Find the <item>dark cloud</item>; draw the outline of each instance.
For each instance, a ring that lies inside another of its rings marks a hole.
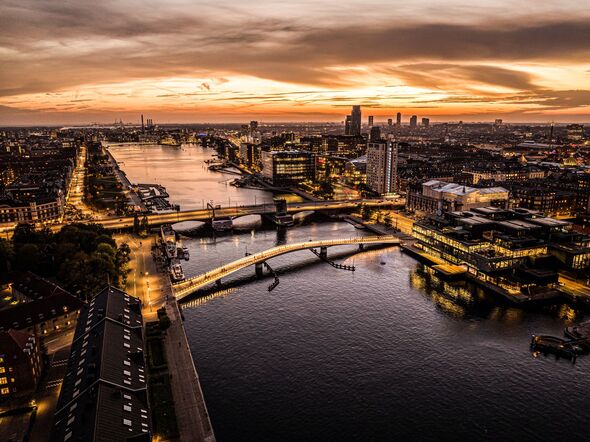
[[[288,96],[294,104],[326,102],[312,95],[326,87],[333,92],[364,86],[359,73],[353,77],[346,67],[365,65],[388,85],[399,84],[439,90],[452,96],[436,103],[487,103],[534,104],[549,110],[589,106],[588,91],[576,91],[574,84],[565,91],[549,91],[540,86],[540,79],[515,67],[509,67],[512,62],[546,65],[564,64],[583,65],[590,55],[590,21],[570,15],[535,17],[532,10],[530,20],[503,20],[458,21],[450,17],[435,17],[407,21],[390,19],[368,22],[361,19],[344,21],[311,15],[305,20],[243,14],[238,5],[221,5],[215,14],[204,12],[199,2],[182,6],[126,0],[87,1],[0,0],[0,98],[32,93],[45,93],[92,84],[177,76],[208,78],[195,86],[187,96],[216,94],[231,75],[247,75],[277,81],[305,85],[306,91],[265,94],[261,91],[236,96],[233,100],[251,100],[260,95],[265,102],[279,101]],[[364,106],[381,107],[384,98],[409,100],[410,105],[429,106],[434,102],[422,93],[421,96],[366,97]],[[488,92],[494,87],[513,89],[514,94],[499,94]],[[163,89],[162,97],[178,97],[177,91]],[[350,100],[329,99],[335,106]],[[391,16],[396,8],[384,8]]]

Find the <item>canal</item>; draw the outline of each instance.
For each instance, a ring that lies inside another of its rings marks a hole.
[[[534,312],[498,305],[494,299],[470,286],[445,284],[396,247],[359,252],[352,246],[328,250],[337,261],[356,265],[355,273],[334,269],[307,251],[284,255],[269,262],[279,274],[280,284],[271,293],[266,290],[272,279],[252,280],[253,269],[245,269],[230,278],[228,287],[184,305],[185,325],[216,435],[219,441],[393,440],[586,440],[590,427],[586,396],[590,385],[590,358],[579,358],[575,365],[565,360],[531,355],[529,345],[531,333],[561,334],[565,326],[583,319],[583,314],[563,304],[548,311]],[[210,155],[198,147],[181,150],[142,147],[143,154],[127,153],[124,160],[113,152],[132,181],[137,180],[130,171],[145,181],[143,171],[149,171],[149,178],[165,185],[175,202],[199,206],[202,199],[224,200],[227,189],[219,174],[211,173],[198,164]],[[361,233],[346,223],[327,222],[308,225],[283,231],[265,230],[225,236],[184,239],[192,258],[183,265],[189,277],[231,260],[286,242],[356,236]],[[237,199],[252,198],[244,189],[231,189]]]

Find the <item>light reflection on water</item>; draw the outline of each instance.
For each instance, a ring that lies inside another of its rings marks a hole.
[[[251,269],[244,269],[235,279],[243,282],[222,296],[216,295],[184,309],[185,323],[210,412],[219,440],[509,440],[553,440],[558,437],[582,441],[590,427],[585,412],[585,388],[590,387],[588,361],[580,357],[576,365],[549,357],[535,357],[528,351],[531,333],[560,334],[573,317],[578,322],[584,316],[567,305],[544,312],[529,312],[498,303],[493,297],[464,283],[448,283],[437,278],[434,273],[393,247],[360,252],[354,247],[344,247],[328,253],[339,262],[355,263],[357,272],[338,271],[304,251],[278,257],[269,262],[280,276],[280,285],[270,294],[266,288],[270,279],[256,280]],[[205,240],[208,250],[229,260],[241,258],[246,246],[252,252],[275,246],[280,235],[270,230],[233,238],[221,238]],[[323,223],[287,230],[283,239],[292,242],[310,239],[346,237],[356,234],[352,226],[339,223]],[[216,264],[207,254],[199,254],[201,240],[194,240],[191,250],[192,271],[205,271]],[[577,411],[566,427],[553,424],[573,407]]]
[[[235,284],[210,291],[204,298],[191,300],[184,307],[185,325],[218,441],[418,440],[586,440],[590,430],[586,393],[590,388],[589,358],[578,358],[577,364],[529,353],[529,342],[531,333],[562,335],[563,327],[583,319],[582,313],[564,304],[544,312],[527,311],[500,304],[493,297],[467,284],[445,282],[395,247],[360,252],[351,246],[328,250],[330,256],[340,262],[355,263],[356,273],[334,269],[306,250],[281,256],[269,261],[281,279],[273,293],[266,291],[270,278],[256,280],[253,269],[243,269],[226,282]],[[133,182],[160,182],[183,208],[200,207],[203,200],[248,202],[271,198],[270,194],[227,186],[220,174],[208,172],[201,162],[210,155],[198,146],[179,150],[154,146],[114,148],[114,153]],[[266,230],[218,237],[184,239],[192,259],[182,264],[188,277],[199,274],[219,265],[286,242],[354,236],[360,233],[348,224],[330,222],[280,231]]]

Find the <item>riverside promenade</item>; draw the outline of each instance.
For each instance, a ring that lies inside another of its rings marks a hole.
[[[172,294],[170,281],[166,273],[156,262],[152,255],[152,248],[156,238],[140,238],[133,235],[126,234],[117,236],[117,241],[126,242],[131,248],[130,272],[128,276],[127,291],[142,300],[144,321],[157,321],[157,309],[164,307],[171,323],[164,335],[164,343],[178,429],[180,436],[174,440],[187,441],[199,441],[214,442],[215,438],[198,376],[187,339],[180,311],[176,301]]]

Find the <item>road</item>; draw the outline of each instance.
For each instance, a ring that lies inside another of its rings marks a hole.
[[[297,243],[274,247],[258,253],[252,254],[209,271],[205,273],[173,285],[174,296],[179,300],[189,295],[198,289],[240,270],[244,268],[290,252],[312,248],[329,247],[342,245],[365,244],[400,244],[399,238],[391,235],[385,236],[369,236],[327,240],[320,240]]]
[[[156,262],[152,254],[152,246],[154,245],[156,237],[141,238],[135,235],[129,234],[114,235],[117,244],[127,243],[131,250],[129,266],[129,272],[125,289],[128,293],[138,298],[142,301],[143,315],[146,322],[157,318],[157,309],[164,305],[166,299],[163,278],[167,278],[162,269]]]
[[[171,384],[181,441],[215,441],[214,436],[200,384],[185,333],[180,312],[175,299],[171,295],[171,290],[168,276],[163,269],[157,262],[158,253],[152,254],[152,247],[155,243],[156,237],[141,238],[133,234],[114,235],[118,243],[126,242],[130,247],[131,251],[130,272],[127,280],[126,291],[142,301],[142,313],[145,322],[157,320],[157,309],[164,306],[171,321],[171,325],[166,332],[164,340],[169,371],[171,375]]]

